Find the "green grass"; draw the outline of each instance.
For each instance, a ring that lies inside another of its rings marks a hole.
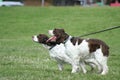
[[[0,7],[0,80],[119,80],[120,78],[119,73],[120,75],[120,57],[119,59],[120,53],[120,29],[118,29],[98,34],[85,37],[86,38],[97,38],[102,40],[106,42],[110,47],[110,54],[108,62],[109,69],[109,73],[108,74],[104,76],[100,76],[100,75],[93,72],[88,71],[88,73],[84,74],[80,72],[77,74],[72,74],[70,73],[71,69],[71,65],[65,65],[65,69],[61,72],[58,70],[56,62],[52,61],[49,56],[48,51],[41,46],[41,45],[37,44],[32,41],[31,36],[36,34],[43,33],[47,34],[47,30],[49,29],[58,28],[64,28],[70,35],[74,36],[78,36],[82,34],[88,33],[114,26],[116,26],[120,25],[120,8],[118,7],[114,8],[110,7],[87,7],[89,8],[83,7]]]

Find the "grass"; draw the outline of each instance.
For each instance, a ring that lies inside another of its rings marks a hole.
[[[100,76],[100,75],[93,72],[88,71],[88,73],[84,74],[80,72],[77,74],[72,74],[70,73],[71,69],[71,66],[67,65],[65,65],[65,69],[61,72],[58,70],[56,62],[52,61],[49,56],[48,51],[41,46],[41,45],[37,44],[32,41],[31,36],[36,34],[43,33],[47,34],[47,30],[49,29],[58,28],[64,28],[70,35],[74,36],[78,36],[82,34],[88,33],[114,26],[116,26],[120,25],[120,8],[118,7],[115,8],[111,7],[88,7],[90,8],[82,7],[0,7],[0,80],[119,80],[120,76],[119,77],[120,67],[120,57],[119,59],[120,53],[120,38],[119,33],[120,35],[120,29],[118,29],[98,34],[85,37],[86,38],[97,38],[102,40],[106,42],[110,47],[110,54],[108,62],[109,69],[109,73],[108,74],[104,76]]]

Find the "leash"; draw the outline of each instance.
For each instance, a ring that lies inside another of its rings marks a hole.
[[[78,37],[85,37],[83,36],[93,35],[94,34],[103,32],[115,29],[120,28],[120,26],[113,26],[115,27],[106,28],[108,29],[100,30],[95,32],[87,33],[89,34],[84,34]]]

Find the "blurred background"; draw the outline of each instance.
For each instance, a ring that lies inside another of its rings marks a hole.
[[[2,6],[7,6],[5,5],[9,6],[7,5],[8,3],[9,5],[10,6],[15,5],[15,2],[17,6],[18,5],[21,6],[25,5],[26,6],[76,6],[74,5],[83,6],[102,6],[106,5],[115,6],[120,6],[120,0],[0,0],[1,7]],[[17,3],[16,2],[20,2],[20,4]],[[6,1],[7,3],[5,3]],[[13,3],[10,3],[11,2]]]

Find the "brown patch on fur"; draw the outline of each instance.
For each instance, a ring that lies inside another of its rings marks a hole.
[[[109,56],[109,48],[103,41],[96,39],[88,39],[90,40],[85,40],[89,43],[88,47],[89,45],[89,52],[91,53],[96,51],[97,49],[102,48],[103,55],[105,56]],[[68,39],[69,35],[66,33],[65,33],[64,29],[54,29],[53,32],[54,36],[56,36],[57,37],[56,42],[57,44],[64,43],[64,41]],[[78,44],[80,44],[83,40],[83,39],[76,37],[72,37],[71,40],[72,44],[75,45],[78,40]]]
[[[56,36],[57,40],[56,38],[56,42],[57,44],[64,43],[64,41],[70,36],[66,33],[65,33],[64,29],[54,29],[53,32],[54,36]]]
[[[84,40],[77,37],[73,37],[72,36],[71,41],[73,45],[77,44],[75,43],[78,42],[78,45]]]
[[[54,46],[58,43],[54,42],[48,42],[46,41],[50,38],[46,35],[44,34],[39,34],[37,37],[39,41],[39,43],[45,44],[49,46]]]
[[[102,49],[103,55],[105,56],[109,56],[109,48],[103,41],[96,39],[90,39],[86,41],[89,43],[89,49],[90,53],[94,52],[95,51],[101,47]]]
[[[37,36],[39,43],[47,43],[45,42],[49,39],[47,35],[43,34],[40,34]]]

